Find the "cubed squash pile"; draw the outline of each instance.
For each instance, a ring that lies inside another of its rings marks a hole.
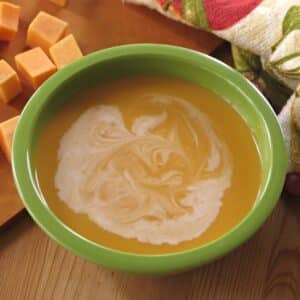
[[[22,76],[33,88],[37,88],[49,77],[57,70],[70,64],[83,55],[73,35],[65,36],[68,24],[60,19],[42,11],[37,14],[37,15],[29,25],[27,35],[27,45],[33,49],[17,55],[15,59],[18,70]],[[52,60],[52,62],[48,56],[49,54]]]
[[[46,80],[57,71],[72,63],[83,56],[82,52],[74,36],[71,34],[66,35],[68,28],[68,23],[41,10],[34,18],[28,26],[26,44],[30,49],[16,55],[15,60],[16,70],[4,60],[0,60],[0,101],[7,104],[22,92],[22,85],[19,76],[20,75],[24,82],[36,89]],[[16,38],[20,21],[20,14],[21,10],[20,6],[7,2],[0,1],[0,41],[9,42]],[[0,147],[9,161],[11,160],[11,150],[13,133],[19,117],[15,117],[0,124]],[[66,5],[67,0],[50,0],[50,2],[62,7]]]
[[[28,47],[32,49],[16,55],[15,60],[17,70],[24,81],[35,89],[39,87],[44,81],[58,70],[72,63],[76,60],[82,57],[82,53],[77,42],[72,34],[66,35],[68,24],[64,21],[41,10],[34,18],[29,25],[27,32],[27,36],[26,43]],[[10,41],[15,38],[18,30],[20,15],[20,6],[5,2],[0,2],[0,41]],[[18,75],[5,61],[1,61],[0,66],[0,100],[7,103],[20,93],[22,89]],[[67,0],[49,0],[60,6],[64,6]]]

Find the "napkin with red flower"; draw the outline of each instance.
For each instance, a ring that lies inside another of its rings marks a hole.
[[[191,26],[209,31],[231,43],[233,56],[236,68],[257,85],[267,97],[275,109],[279,112],[279,120],[282,126],[290,156],[289,171],[300,173],[300,0],[124,0],[128,2],[143,5],[156,10],[168,17],[187,24]]]

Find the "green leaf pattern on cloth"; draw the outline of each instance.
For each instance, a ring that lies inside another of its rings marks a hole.
[[[300,6],[292,6],[287,13],[283,22],[283,36],[287,36],[290,32],[295,30],[300,29]]]
[[[267,65],[266,64],[266,68],[283,78],[289,81],[289,86],[295,89],[299,83],[300,75],[300,6],[292,6],[288,11],[283,21],[282,28],[282,37],[280,41],[273,47],[273,52]]]
[[[194,1],[196,0],[183,0],[183,15],[189,23],[193,24],[194,26],[199,27],[204,29],[208,29],[208,24],[205,13],[202,0]]]
[[[275,111],[279,112],[286,103],[286,99],[290,97],[292,93],[292,90],[279,82],[270,75],[263,67],[259,56],[255,55],[250,52],[234,46],[232,44],[232,51],[235,68],[256,85],[270,101]]]

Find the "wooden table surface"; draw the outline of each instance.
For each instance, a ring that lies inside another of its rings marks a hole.
[[[178,299],[233,300],[300,300],[300,200],[289,201],[281,200],[271,216],[260,230],[244,245],[225,257],[214,263],[183,274],[157,278],[129,275],[111,271],[85,261],[66,250],[53,241],[35,225],[26,212],[0,234],[0,300],[63,299],[83,299],[158,300]],[[133,14],[142,19],[146,17],[148,23],[162,23],[164,35],[162,40],[159,34],[155,36],[148,27],[144,40],[139,35],[133,36],[133,41],[153,41],[180,44],[192,48],[208,52],[208,48],[202,47],[194,30],[187,29],[182,25],[172,23],[142,9],[134,9]],[[120,34],[129,29],[121,28],[113,43],[106,37],[102,45],[85,43],[82,32],[89,31],[88,22],[81,18],[82,25],[86,23],[86,27],[75,28],[73,31],[81,36],[80,42],[84,44],[85,51],[108,46],[113,44],[130,42],[125,35],[118,40]],[[15,197],[15,192],[9,172],[9,167],[0,153],[0,188]],[[114,0],[99,1],[83,0],[73,5],[71,12],[75,14],[70,18],[70,10],[57,11],[71,20],[83,17],[78,14],[80,5],[78,3],[91,4],[96,3],[108,7]],[[55,9],[44,1],[22,0],[13,2],[26,4],[27,14],[33,15],[37,4],[50,11]],[[20,110],[26,99],[26,95],[13,103],[14,108]],[[12,60],[11,53],[0,47],[0,57],[5,55]],[[16,113],[12,108],[7,108],[7,115]],[[209,41],[219,42],[204,34]],[[16,48],[22,47],[22,43],[18,42]]]
[[[293,202],[281,201],[272,215],[259,232],[244,245],[219,261],[187,273],[159,278],[154,278],[122,274],[108,270],[85,261],[66,250],[53,241],[40,230],[27,215],[22,217],[5,231],[0,234],[0,299],[6,300],[63,299],[140,300],[192,300],[196,299],[215,300],[300,300],[300,202]]]

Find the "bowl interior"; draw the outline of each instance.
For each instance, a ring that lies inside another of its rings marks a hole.
[[[74,64],[64,69],[48,80],[34,95],[24,111],[15,134],[13,150],[13,163],[15,179],[21,196],[27,208],[33,217],[47,233],[59,242],[76,253],[92,261],[114,268],[128,271],[148,273],[165,273],[187,269],[209,261],[224,254],[248,238],[263,222],[274,206],[279,196],[283,184],[286,168],[286,154],[281,132],[275,116],[267,103],[254,87],[247,82],[242,76],[223,64],[209,57],[190,51],[174,47],[147,45],[139,46],[126,46],[109,49],[85,57]],[[103,247],[87,240],[63,225],[48,208],[45,202],[41,199],[34,172],[34,155],[35,143],[44,123],[67,101],[72,101],[72,95],[98,83],[124,77],[140,75],[150,75],[171,76],[188,80],[212,90],[221,96],[237,110],[251,128],[256,140],[261,157],[263,174],[260,194],[252,210],[242,222],[229,232],[215,241],[199,248],[179,253],[162,255],[140,255],[124,253]]]

